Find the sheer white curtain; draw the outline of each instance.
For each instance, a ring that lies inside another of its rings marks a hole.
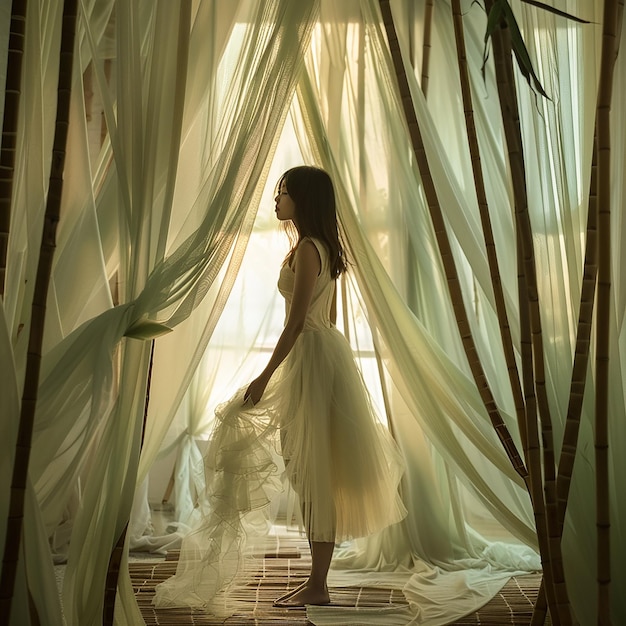
[[[356,275],[377,332],[390,379],[409,409],[410,420],[420,425],[433,445],[433,465],[441,469],[435,481],[452,512],[442,542],[429,524],[416,496],[409,524],[410,545],[417,555],[433,562],[433,547],[456,547],[475,555],[480,542],[472,531],[472,510],[454,495],[467,487],[511,533],[532,544],[533,524],[528,498],[492,436],[451,323],[449,303],[419,185],[419,175],[410,160],[410,148],[402,121],[403,117],[391,79],[393,73],[380,32],[376,2],[361,2],[363,25],[323,30],[317,62],[307,63],[309,82],[299,84],[303,144],[311,143],[311,154],[347,184],[340,215],[357,264]],[[593,130],[600,16],[590,3],[571,3],[568,9],[594,23],[576,26],[535,9],[515,7],[542,79],[554,99],[538,102],[522,79],[519,84],[532,220],[537,257],[550,397],[558,451],[566,412],[580,287]],[[448,2],[437,4],[428,104],[413,77],[412,96],[461,274],[470,319],[487,375],[511,432],[516,433],[511,397],[508,391],[469,166],[454,59],[456,55]],[[484,82],[480,74],[485,15],[468,2],[464,9],[480,139],[509,314],[516,338],[515,267],[512,218],[496,94],[491,73]],[[568,581],[577,617],[587,624],[593,618],[594,604],[585,600],[584,589],[593,588],[595,554],[594,541],[580,541],[580,536],[594,537],[592,418],[593,396],[592,388],[585,407],[564,547]],[[612,464],[614,529],[623,526],[622,504],[615,490],[622,468],[624,402],[622,366],[616,351],[612,366],[612,441],[617,450]],[[417,430],[402,426],[406,416],[391,413],[408,460],[418,451],[410,442]],[[623,584],[624,537],[616,530],[614,572],[617,589]],[[620,174],[614,189],[615,231],[622,232],[623,194]],[[621,311],[620,269],[615,259],[615,309]],[[622,107],[616,106],[614,118],[616,137],[623,137]],[[618,621],[624,616],[623,598],[613,596],[613,614]],[[392,4],[399,23],[407,13],[400,2]],[[623,345],[622,324],[615,324],[616,347]],[[620,141],[615,162],[619,172],[623,147]],[[398,545],[390,541],[383,545],[391,555]],[[342,92],[341,116],[333,105]],[[367,243],[356,236],[361,228],[367,235]],[[407,304],[416,312],[417,320],[408,315]],[[375,544],[375,560],[380,563],[379,544]],[[419,494],[419,481],[410,494]],[[403,52],[410,57],[406,39]],[[410,295],[420,294],[414,304]]]
[[[294,146],[286,149],[283,137],[281,153],[273,159],[254,226],[247,244],[245,256],[240,259],[241,267],[225,271],[232,290],[217,301],[219,308],[211,319],[203,314],[206,307],[202,302],[186,323],[177,328],[176,333],[158,340],[154,371],[155,388],[151,398],[148,433],[153,436],[152,424],[169,424],[169,429],[158,449],[156,442],[161,440],[155,436],[155,448],[163,456],[175,450],[176,486],[174,492],[176,520],[187,522],[198,487],[204,489],[203,476],[194,477],[200,459],[198,441],[206,440],[216,406],[235,390],[257,375],[280,333],[284,315],[284,305],[275,287],[277,276],[276,271],[287,251],[288,240],[277,228],[273,208],[274,184],[284,170],[301,159],[294,139],[285,139]],[[178,359],[187,359],[189,351],[194,353],[194,360],[187,371],[192,375],[190,386],[179,389],[179,399],[172,405],[173,419],[163,422],[161,413],[168,395],[174,391],[170,384],[172,375],[177,376]],[[200,340],[190,334],[190,346],[180,345],[186,336],[180,332],[195,322],[205,325],[208,318],[211,324]],[[221,275],[213,288],[223,285]],[[213,297],[209,292],[207,301]]]
[[[591,22],[579,25],[520,3],[513,5],[541,79],[552,100],[536,99],[521,77],[518,86],[529,194],[529,209],[533,229],[543,330],[547,388],[554,428],[556,451],[560,450],[568,400],[582,275],[600,47],[601,5],[590,2],[565,2],[564,9]],[[626,552],[623,532],[625,508],[617,486],[624,469],[623,458],[625,405],[623,389],[624,371],[619,351],[624,342],[623,307],[623,274],[617,234],[623,231],[624,86],[623,82],[624,58],[622,53],[618,59],[612,114],[613,149],[612,196],[613,274],[612,297],[615,320],[611,320],[612,343],[610,397],[610,434],[613,451],[611,465],[611,497],[613,568],[614,589],[622,589],[626,581],[626,570],[622,565]],[[595,599],[590,601],[588,591],[595,583],[595,505],[593,434],[594,394],[594,342],[592,333],[591,366],[586,388],[576,462],[564,533],[563,548],[568,586],[577,617],[584,624],[594,620]],[[626,605],[619,592],[613,595],[613,620],[617,623],[626,619]],[[474,28],[474,41],[478,42],[483,30],[479,22]],[[504,239],[498,250],[503,257],[506,244]],[[477,106],[492,99],[488,96],[477,101]],[[475,76],[477,94],[482,80]],[[445,127],[434,112],[438,128]],[[495,119],[484,115],[485,122]]]
[[[386,273],[407,271],[401,254],[387,271],[367,243],[362,229],[352,212],[352,206],[384,251],[379,253],[387,262],[400,234],[404,232],[402,210],[386,218],[383,193],[393,177],[394,190],[419,199],[415,174],[409,162],[405,131],[397,110],[385,70],[381,39],[373,52],[371,46],[376,25],[370,5],[369,20],[362,20],[360,4],[356,3],[321,3],[320,24],[315,28],[307,63],[307,74],[298,87],[305,119],[294,109],[303,149],[309,161],[321,162],[337,173],[333,158],[341,159],[345,167],[335,180],[346,180],[354,193],[347,201],[345,188],[339,183],[343,223],[371,324],[379,329],[376,338],[391,377],[385,384],[400,387],[404,398],[394,391],[390,419],[409,464],[405,494],[412,506],[412,517],[403,528],[395,528],[340,555],[334,581],[355,582],[338,571],[349,566],[361,581],[367,570],[384,568],[388,573],[371,575],[380,584],[406,584],[416,571],[424,578],[438,574],[437,581],[457,603],[445,613],[445,621],[469,611],[488,598],[514,571],[538,568],[536,553],[522,546],[508,547],[488,542],[464,522],[467,512],[484,515],[484,508],[464,504],[470,497],[459,483],[456,473],[476,492],[490,510],[526,542],[533,544],[532,520],[525,493],[500,448],[474,387],[463,373],[447,370],[456,367],[411,315]],[[368,91],[363,110],[354,110],[356,86],[349,82],[358,75]],[[314,619],[355,620],[346,610],[329,617],[322,611]],[[206,359],[222,362],[218,342],[209,345]],[[361,38],[371,43],[367,57],[350,47]],[[433,601],[419,618],[435,620]],[[449,314],[445,296],[432,304]],[[432,245],[422,261],[427,270],[433,259]],[[415,583],[408,592],[415,599],[424,589]],[[480,587],[480,593],[470,598],[469,587]],[[329,146],[338,153],[329,155],[318,146]],[[422,228],[429,228],[422,204]],[[251,378],[249,371],[239,379],[242,384]],[[257,307],[260,302],[251,296],[249,306]],[[356,68],[357,63],[367,70],[360,76]],[[400,611],[396,618],[406,620],[406,611]],[[465,589],[465,596],[458,602],[459,589]],[[378,123],[365,126],[369,116]],[[437,307],[433,319],[442,318]],[[405,179],[395,174],[405,169]],[[244,307],[249,297],[242,292]],[[359,298],[353,288],[350,298]],[[416,423],[416,415],[427,415]],[[428,432],[435,445],[423,434]],[[363,192],[357,199],[355,189]],[[409,619],[418,619],[413,611]],[[350,128],[355,119],[359,126]]]
[[[448,335],[451,327],[449,305],[446,297],[436,297],[437,289],[445,296],[445,287],[419,187],[419,176],[408,157],[410,149],[391,82],[387,77],[388,61],[373,6],[362,2],[363,22],[345,24],[347,42],[358,47],[359,37],[368,42],[360,58],[343,50],[336,44],[341,27],[336,24],[324,34],[327,39],[334,39],[323,50],[334,72],[333,78],[345,89],[345,125],[356,117],[361,121],[362,145],[342,145],[341,138],[348,136],[345,131],[330,135],[325,128],[331,124],[319,111],[328,111],[326,86],[329,78],[316,90],[310,76],[299,91],[304,127],[301,137],[305,145],[312,137],[325,139],[333,153],[324,153],[312,142],[317,158],[325,159],[336,172],[339,180],[347,182],[343,197],[342,218],[348,243],[354,246],[355,272],[372,316],[370,320],[386,346],[385,357],[393,383],[414,387],[414,375],[426,387],[438,390],[427,394],[421,389],[414,402],[432,404],[412,411],[442,452],[449,446],[459,445],[455,440],[458,435],[463,439],[455,463],[460,463],[465,449],[474,446],[512,480],[518,483],[485,419],[484,410],[471,384],[463,381],[467,376],[460,349]],[[413,318],[400,293],[407,268],[400,251],[406,248],[404,224],[412,219],[420,221],[409,231],[422,241],[417,270],[431,271],[431,296],[419,305],[423,310],[432,309],[431,319],[440,321],[432,330]],[[359,101],[352,97],[358,86],[356,68],[357,58],[365,68],[366,102],[360,116],[351,105]],[[454,180],[446,180],[443,157],[438,156],[440,185],[454,199]],[[438,138],[425,110],[421,107],[420,114],[430,125],[430,149],[439,153]],[[456,350],[447,355],[433,343],[440,332]],[[530,519],[523,505],[515,514],[524,520],[517,531],[524,537],[523,525],[530,526]],[[407,339],[421,342],[413,355],[399,346]],[[450,430],[450,422],[440,418],[443,411],[449,411],[453,420],[464,434]],[[478,487],[482,479],[474,475],[473,462],[468,462],[465,471],[472,473],[472,483]],[[359,242],[359,232],[367,233],[369,244]],[[469,246],[476,245],[471,230],[468,234]],[[368,119],[381,120],[383,125],[367,124]],[[353,64],[340,65],[342,59],[355,59]],[[460,387],[465,391],[458,401],[454,399]],[[462,205],[458,202],[450,210],[461,211]],[[336,109],[332,109],[335,124],[337,118]],[[496,499],[497,509],[505,509]],[[389,310],[382,310],[386,302]],[[533,542],[527,532],[526,539]],[[458,217],[467,222],[470,218]]]
[[[62,621],[46,538],[65,521],[72,534],[63,608],[69,624],[99,623],[103,582],[110,552],[129,515],[136,483],[142,484],[159,451],[178,444],[181,475],[192,477],[195,442],[205,431],[213,405],[253,374],[263,348],[247,359],[256,333],[270,343],[277,307],[264,286],[254,323],[242,307],[261,272],[275,282],[273,259],[265,258],[269,270],[243,258],[251,231],[266,227],[254,218],[306,49],[306,71],[300,78],[294,122],[305,158],[328,167],[337,181],[341,218],[354,266],[348,298],[368,319],[383,368],[388,418],[409,465],[404,491],[411,513],[407,523],[342,553],[338,567],[373,568],[400,571],[404,580],[421,570],[458,583],[454,569],[495,567],[505,572],[537,566],[530,548],[494,545],[484,519],[494,518],[523,544],[534,545],[533,523],[527,495],[494,436],[465,362],[398,100],[375,1],[259,2],[85,0],[81,4],[64,199],[48,311],[39,407],[34,439],[24,543],[30,588],[41,613],[52,625]],[[559,442],[568,390],[584,242],[601,11],[595,2],[568,0],[565,9],[593,22],[577,26],[516,2],[512,4],[552,102],[536,100],[522,81],[519,85],[532,217],[539,272],[551,408]],[[1,390],[2,489],[8,486],[25,360],[32,293],[49,165],[62,2],[29,2],[24,78],[7,281],[0,332]],[[502,358],[463,130],[448,2],[437,3],[428,103],[413,79],[412,94],[438,192],[442,200],[474,332],[489,381],[513,436],[517,433]],[[464,10],[479,133],[498,252],[515,341],[517,316],[513,228],[497,99],[488,65],[486,84],[480,75],[484,14],[467,0]],[[578,618],[588,624],[594,608],[588,592],[593,585],[594,541],[592,395],[586,402],[565,538],[567,577]],[[625,356],[623,264],[624,141],[614,141],[614,352],[611,364],[612,528],[623,528],[626,511],[616,481],[626,472],[623,365]],[[91,158],[81,76],[91,61],[109,132],[97,160]],[[123,336],[151,337],[153,319],[176,329],[156,341],[151,399],[141,459],[139,453],[150,344]],[[616,67],[613,114],[615,137],[626,138],[624,54]],[[126,571],[121,572],[118,623],[138,623],[138,614]],[[626,585],[624,536],[614,534],[614,589]],[[28,623],[25,572],[21,569],[13,622]],[[392,5],[399,22],[422,13],[399,0]],[[615,623],[626,620],[625,598],[613,593]],[[229,318],[246,329],[246,340],[233,345]],[[193,492],[179,489],[180,516],[192,506]],[[110,86],[102,63],[105,57],[117,60]],[[137,523],[130,528],[131,540],[140,542],[143,529]],[[421,605],[420,588],[414,584],[406,593]],[[4,530],[7,501],[1,499],[0,530]],[[118,298],[114,307],[109,282],[117,283]],[[413,611],[397,619],[423,619]]]
[[[163,263],[157,263],[138,299],[146,307],[153,306],[150,300],[156,296],[162,314],[172,326],[184,322],[210,287],[224,261],[229,257],[229,266],[215,296],[206,300],[203,324],[192,329],[186,339],[179,337],[175,348],[180,349],[186,340],[191,345],[206,342],[219,315],[230,280],[235,275],[253,219],[277,132],[285,115],[300,53],[298,49],[306,39],[307,21],[311,6],[295,7],[283,2],[270,7],[245,4],[240,5],[223,53],[215,52],[215,72],[207,71],[207,59],[200,46],[196,47],[196,57],[190,59],[189,84],[197,91],[197,81],[209,81],[202,98],[197,103],[205,115],[186,118],[199,123],[205,139],[203,144],[191,141],[187,152],[181,151],[181,170],[187,178],[182,182],[198,189],[191,199],[179,197],[176,204],[180,214],[170,216],[169,240],[162,243],[170,248]],[[201,353],[200,348],[176,360],[181,367],[168,371],[168,386],[155,385],[155,389],[166,389],[169,393],[164,402],[152,402],[158,412],[170,406],[169,415],[154,417],[155,429],[146,433],[144,457],[148,466],[156,452],[159,441],[171,420]],[[208,10],[196,12],[193,34],[205,39],[208,30],[221,28],[223,20],[217,19],[217,5],[208,2]],[[123,602],[132,609],[132,592],[127,584],[121,595]],[[199,179],[194,180],[189,168],[199,161],[201,165]],[[192,123],[183,136],[192,138],[195,130]],[[154,234],[163,237],[163,228],[153,227]],[[86,568],[90,559],[84,558],[78,562]],[[167,290],[165,297],[160,295],[165,286]],[[158,198],[159,189],[151,197]],[[232,8],[225,14],[232,17]]]
[[[410,158],[410,145],[392,80],[393,73],[378,22],[376,3],[352,3],[353,14],[342,20],[333,4],[322,4],[321,18],[334,26],[318,29],[307,63],[308,76],[300,82],[298,94],[301,111],[300,138],[313,161],[321,161],[345,187],[339,186],[340,214],[356,277],[387,373],[391,396],[391,422],[408,464],[404,495],[410,510],[403,533],[393,528],[341,558],[340,563],[355,568],[408,568],[416,572],[405,588],[405,595],[419,600],[420,610],[412,618],[442,624],[472,609],[476,601],[467,590],[475,583],[471,575],[479,573],[485,599],[513,570],[538,567],[533,551],[519,546],[497,549],[474,530],[467,518],[483,515],[485,507],[519,538],[533,546],[532,515],[524,488],[511,468],[490,425],[475,387],[469,379],[456,333],[430,224],[419,186],[419,176]],[[427,141],[436,158],[438,185],[453,203],[455,226],[467,235],[467,246],[488,281],[484,256],[477,243],[477,225],[462,213],[461,195],[448,173],[435,130],[422,104],[419,118],[429,125]],[[415,304],[423,317],[416,319],[405,301],[408,279],[423,280],[428,276],[428,286],[416,284],[414,290],[424,289],[423,298]],[[425,589],[435,577],[442,594],[455,599],[442,617],[432,598],[429,602]],[[320,623],[341,623],[355,616],[340,616],[336,610],[311,609],[311,619]],[[415,242],[416,269],[407,266],[407,222],[409,235]],[[478,498],[484,506],[480,508],[466,490]],[[455,570],[469,568],[460,577]]]
[[[569,3],[569,10],[593,22],[588,25],[567,28],[567,23],[537,11],[522,10],[525,35],[553,102],[541,101],[537,103],[528,90],[519,89],[523,113],[524,147],[534,158],[529,159],[529,204],[534,233],[542,311],[542,323],[550,339],[545,344],[548,389],[554,423],[556,447],[560,449],[569,392],[569,380],[573,358],[584,250],[592,143],[601,40],[599,26],[602,19],[602,6],[595,3]],[[623,293],[624,281],[620,234],[623,230],[624,201],[623,186],[625,129],[624,122],[624,39],[622,31],[622,45],[615,70],[616,81],[611,119],[613,140],[612,145],[612,268],[611,369],[609,390],[611,458],[611,493],[613,621],[618,624],[626,619],[626,602],[618,590],[626,586],[626,538],[622,530],[626,522],[624,502],[618,485],[626,469],[623,451],[626,442],[624,380],[623,346],[625,341]],[[581,623],[590,623],[595,619],[596,599],[588,597],[588,590],[595,585],[596,554],[594,425],[595,377],[593,365],[595,340],[593,332],[590,349],[592,367],[587,379],[576,461],[564,532],[563,549],[569,593]]]
[[[230,259],[230,275],[234,275],[251,226],[277,133],[285,117],[313,6],[281,2],[268,7],[251,3],[230,3],[220,11],[219,3],[120,2],[82,7],[79,37],[88,49],[84,57],[93,61],[105,111],[109,138],[92,178],[89,165],[81,83],[82,66],[77,62],[72,114],[72,140],[68,157],[63,215],[68,217],[60,238],[49,317],[31,470],[49,533],[60,520],[80,473],[82,481],[81,504],[74,522],[64,589],[64,610],[68,623],[97,623],[101,615],[103,583],[110,551],[128,516],[136,482],[149,350],[149,343],[122,339],[125,334],[149,338],[155,329],[148,319],[162,319],[173,327],[183,322],[207,293],[225,260]],[[10,290],[4,304],[12,350],[1,354],[19,381],[24,352],[16,329],[28,321],[29,297],[18,274],[31,275],[38,251],[37,226],[45,191],[44,184],[28,186],[28,171],[18,168],[17,204],[32,197],[33,216],[13,223]],[[59,34],[60,3],[30,4],[29,25],[32,29],[29,77],[35,90],[54,94],[55,55],[52,43]],[[186,193],[173,205],[174,188],[189,181],[177,178],[181,140],[193,135],[195,123],[214,141],[209,150],[190,148],[187,158],[199,171]],[[112,9],[113,41],[118,60],[114,101],[108,94],[105,74],[98,65],[103,8]],[[38,178],[45,182],[48,143],[39,149],[22,139],[22,158],[32,158],[39,167]],[[53,117],[43,98],[23,98],[24,119]],[[93,296],[116,273],[120,304],[112,308],[108,288],[99,300]],[[129,623],[137,623],[138,616],[127,580],[122,598]],[[190,377],[191,353],[176,385],[175,397]],[[145,449],[148,460],[152,452],[148,435]],[[234,33],[234,15],[243,27]],[[29,242],[25,232],[27,224],[34,232]],[[34,596],[43,595],[39,585],[33,585]],[[86,303],[92,307],[88,312],[75,310]],[[11,411],[15,416],[18,404],[11,402]],[[55,612],[41,610],[53,620]],[[168,430],[163,422],[156,433]],[[207,56],[207,45],[217,47]],[[84,238],[89,226],[93,238]],[[55,296],[64,303],[55,307]]]

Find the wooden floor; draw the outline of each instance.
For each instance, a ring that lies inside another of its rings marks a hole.
[[[132,583],[143,618],[148,625],[170,626],[181,625],[210,626],[227,625],[250,626],[305,625],[309,624],[304,610],[282,609],[273,607],[272,602],[276,597],[300,584],[308,574],[310,559],[307,543],[299,538],[276,538],[276,545],[258,557],[263,558],[263,564],[258,573],[236,586],[233,592],[239,599],[242,609],[226,620],[208,615],[203,611],[188,609],[155,609],[152,605],[155,585],[175,574],[177,553],[169,553],[167,559],[154,562],[131,562],[129,566]],[[541,578],[539,574],[513,578],[505,585],[501,592],[479,611],[455,622],[455,626],[485,625],[498,626],[514,625],[523,626],[529,625]],[[331,588],[332,605],[358,607],[383,607],[392,604],[405,606],[406,602],[401,590],[350,587],[346,588]]]

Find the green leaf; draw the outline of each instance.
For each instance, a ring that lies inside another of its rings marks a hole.
[[[504,18],[510,30],[512,48],[520,70],[522,74],[530,85],[532,86],[543,96],[550,99],[541,84],[534,70],[533,66],[518,25],[513,12],[506,1],[502,9]]]
[[[489,57],[488,42],[494,31],[502,19],[503,11],[502,0],[497,0],[492,6],[491,10],[489,12],[487,22],[487,26],[484,38],[483,61],[481,68],[481,73],[484,82],[485,78],[485,68]]]
[[[537,0],[520,0],[525,3],[545,10],[558,16],[563,17],[567,19],[575,21],[579,23],[589,24],[590,22],[577,17],[555,8],[551,6]]]
[[[485,45],[491,36],[496,27],[500,22],[502,18],[504,7],[506,5],[506,1],[501,0],[497,0],[493,5],[489,13],[487,23],[487,27],[484,39]]]
[[[142,340],[149,340],[173,331],[171,328],[162,323],[147,319],[142,319],[135,322],[128,328],[124,334],[125,337]]]

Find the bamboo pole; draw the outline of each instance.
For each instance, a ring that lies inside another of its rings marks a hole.
[[[445,223],[428,163],[419,126],[413,106],[407,77],[404,68],[400,49],[388,0],[379,0],[383,21],[399,87],[400,95],[408,128],[412,143],[440,252],[453,308],[463,346],[477,387],[496,432],[515,470],[525,481],[527,477],[526,468],[518,452],[510,434],[501,416],[482,367],[472,335],[463,300],[461,288],[445,226]]]
[[[557,541],[561,543],[574,463],[576,456],[579,430],[589,362],[589,349],[596,287],[598,242],[597,233],[597,143],[594,138],[594,144],[591,169],[586,235],[585,255],[575,349],[566,419],[556,481],[557,511],[557,526],[551,529],[555,534],[549,538],[551,542]],[[555,585],[564,580],[564,568],[561,550],[552,556]],[[542,584],[538,594],[538,603],[545,601],[545,590]]]
[[[577,328],[575,353],[570,390],[570,395],[561,453],[559,461],[557,480],[557,491],[561,532],[565,516],[574,462],[589,359],[589,350],[598,265],[598,182],[597,178],[598,156],[598,140],[597,125],[598,121],[596,117],[596,131],[594,136],[586,235],[586,245],[578,324]],[[623,14],[624,0],[619,0],[616,24],[616,34],[621,32]],[[616,36],[615,57],[617,56],[619,45],[619,36]]]
[[[430,56],[432,45],[432,26],[434,10],[434,0],[425,0],[424,13],[423,47],[422,65],[420,85],[425,98],[427,97],[429,80],[430,62]]]
[[[0,150],[0,298],[4,298],[10,226],[16,144],[18,127],[19,105],[21,93],[21,72],[24,48],[27,0],[13,0],[11,10],[7,62],[7,70],[5,86],[3,122]]]
[[[26,369],[12,478],[11,493],[0,582],[0,623],[9,624],[19,553],[22,538],[24,504],[41,362],[41,351],[44,329],[47,296],[55,247],[56,230],[60,214],[67,135],[69,120],[74,45],[77,10],[77,0],[64,0],[63,11],[55,130],[49,184],[35,286],[34,288]]]
[[[105,580],[105,585],[103,605],[103,617],[102,622],[103,626],[112,626],[114,622],[114,617],[115,603],[120,569],[124,554],[124,547],[129,523],[129,519],[125,525],[112,550],[110,557]],[[149,365],[146,386],[143,419],[140,446],[140,451],[143,447],[147,422],[152,379],[152,375],[154,362],[155,342],[153,338],[151,342]]]
[[[589,349],[596,287],[598,244],[597,221],[597,132],[595,133],[592,158],[586,234],[585,255],[575,350],[566,421],[560,458],[558,467],[557,486],[559,525],[561,533],[565,516],[577,446],[577,442],[589,361]]]
[[[556,531],[559,542],[561,541],[577,447],[577,443],[589,362],[589,349],[596,289],[598,244],[597,221],[597,162],[598,158],[597,133],[597,119],[594,137],[586,233],[586,244],[574,360],[571,379],[569,399],[561,453],[559,459],[556,485],[558,525]],[[564,570],[561,551],[558,555],[552,555],[555,581],[564,580]],[[619,45],[619,34],[621,29],[624,0],[618,0],[617,32],[615,54],[617,56]],[[537,600],[538,605],[545,604],[545,589],[542,581]]]
[[[102,623],[103,626],[111,626],[114,622],[114,618],[115,602],[117,594],[117,585],[124,552],[124,548],[128,525],[127,521],[124,527],[114,546],[110,556],[105,582]]]
[[[534,253],[526,187],[526,178],[516,91],[515,87],[510,33],[506,24],[500,24],[493,31],[492,40],[497,83],[510,166],[514,198],[518,245],[520,285],[520,314],[527,308],[530,327],[522,324],[522,358],[523,384],[526,403],[528,444],[527,459],[530,478],[530,489],[551,617],[554,624],[571,624],[571,613],[565,585],[554,586],[551,558],[552,550],[560,550],[560,543],[556,546],[550,543],[551,530],[556,524],[556,471],[554,455],[552,426],[545,383],[543,344]],[[542,463],[537,420],[539,415],[543,445],[543,468]],[[486,0],[486,8],[489,15],[495,3],[495,0]]]
[[[577,444],[589,358],[589,343],[592,323],[597,271],[597,154],[596,141],[594,137],[586,237],[586,245],[578,322],[577,327],[575,353],[570,388],[570,392],[562,445],[556,481],[557,513],[557,524],[549,529],[550,533],[549,541],[560,548],[574,463],[577,450]],[[561,549],[552,553],[552,567],[555,585],[565,584],[564,568]],[[546,599],[543,579],[538,592],[535,614],[545,612]],[[544,624],[543,619],[532,622]]]
[[[598,283],[596,339],[595,451],[596,489],[597,563],[597,624],[610,625],[610,563],[609,444],[608,419],[611,292],[611,135],[610,115],[613,81],[613,74],[617,48],[616,41],[618,14],[618,0],[605,0],[603,17],[601,61],[597,111],[598,179]]]
[[[525,407],[506,308],[495,244],[483,176],[479,146],[474,116],[471,88],[468,67],[461,6],[461,0],[452,0],[451,4],[463,105],[473,176],[490,272],[502,344],[522,442],[526,448]]]

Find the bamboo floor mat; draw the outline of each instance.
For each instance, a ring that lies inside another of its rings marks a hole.
[[[232,592],[240,602],[241,609],[229,618],[217,618],[197,609],[156,609],[152,604],[155,586],[175,573],[178,555],[175,551],[169,552],[165,560],[130,562],[129,569],[134,591],[143,617],[147,626],[231,626],[305,626],[310,624],[303,609],[281,609],[272,606],[274,599],[300,584],[308,574],[310,563],[310,555],[305,541],[298,538],[275,537],[264,553],[255,556],[263,561],[258,571],[235,585]],[[537,596],[541,576],[537,574],[511,578],[498,594],[487,604],[478,611],[454,622],[455,626],[487,625],[492,626],[525,626],[530,624],[533,606]],[[383,607],[390,604],[405,605],[406,601],[400,589],[393,590],[376,588],[342,588],[332,587],[331,592],[332,603],[336,606],[369,607]]]

